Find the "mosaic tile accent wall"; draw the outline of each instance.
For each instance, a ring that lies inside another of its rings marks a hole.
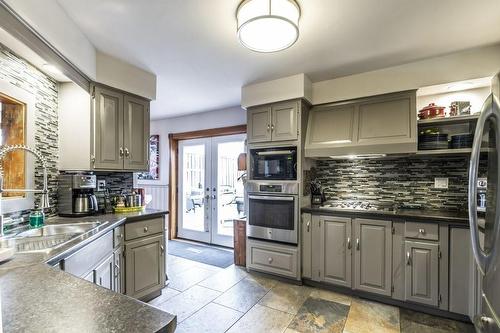
[[[26,61],[18,56],[0,43],[0,80],[4,80],[34,95],[36,102],[35,106],[36,110],[35,121],[35,148],[39,150],[46,158],[48,163],[48,179],[50,195],[50,201],[51,207],[47,213],[50,215],[56,215],[57,199],[58,154],[58,104],[58,83],[43,73]],[[41,188],[43,176],[38,164],[36,164],[36,172],[35,183],[37,188]],[[39,196],[36,194],[36,201],[39,201]]]
[[[341,201],[350,200],[366,201],[377,207],[390,206],[399,206],[420,207],[432,209],[464,210],[467,204],[468,168],[469,159],[465,157],[433,157],[431,158],[407,158],[356,160],[328,160],[318,161],[315,172],[316,176],[321,182],[324,188],[327,200]],[[434,189],[434,177],[449,177],[449,189]]]
[[[127,192],[131,192],[133,188],[133,173],[129,172],[95,172],[98,180],[102,179],[106,181],[106,186],[109,190],[110,194],[120,194],[124,191]]]

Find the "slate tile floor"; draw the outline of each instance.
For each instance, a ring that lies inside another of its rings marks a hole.
[[[259,274],[248,273],[243,269],[234,265],[224,269],[169,255],[168,272],[171,280],[169,286],[165,288],[161,296],[151,301],[150,304],[178,316],[178,333],[212,333],[225,332],[236,333],[257,332],[270,333],[278,332],[291,333],[327,332],[336,333],[427,333],[474,332],[472,325],[415,312],[391,306],[316,288],[285,283]]]

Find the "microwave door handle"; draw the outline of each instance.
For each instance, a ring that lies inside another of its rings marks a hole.
[[[249,198],[250,199],[257,200],[284,201],[294,201],[294,197],[290,196],[263,196],[257,195],[259,196],[254,195],[250,195]]]
[[[491,93],[483,105],[481,111],[476,127],[470,161],[469,174],[468,203],[470,230],[472,248],[475,260],[479,269],[483,275],[487,272],[490,262],[495,256],[498,249],[497,241],[500,221],[498,220],[498,216],[495,216],[493,234],[495,242],[489,253],[485,253],[480,246],[478,226],[477,205],[477,184],[481,145],[484,128],[488,119],[492,117],[496,118],[497,123],[500,123],[500,106],[498,101]],[[495,129],[496,140],[495,147],[497,151],[496,157],[497,159],[497,165],[500,164],[500,153],[499,149],[500,141],[500,128]],[[495,200],[499,200],[499,194]]]
[[[293,151],[289,150],[277,150],[275,151],[267,151],[257,152],[256,154],[259,156],[264,156],[281,155],[288,155],[293,154]]]

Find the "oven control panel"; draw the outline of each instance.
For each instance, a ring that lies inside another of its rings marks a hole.
[[[271,185],[267,184],[265,185],[260,185],[259,188],[259,192],[264,192],[281,193],[282,191],[282,185]]]

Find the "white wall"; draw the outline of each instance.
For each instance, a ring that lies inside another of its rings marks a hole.
[[[417,110],[419,110],[431,103],[435,103],[437,105],[446,107],[446,112],[449,112],[449,108],[452,102],[457,101],[469,101],[471,104],[471,113],[475,113],[480,111],[483,104],[486,99],[490,93],[490,87],[482,87],[478,88],[459,91],[444,93],[422,96],[417,96]]]
[[[147,184],[154,185],[167,185],[169,181],[169,147],[168,134],[173,133],[179,133],[207,129],[218,128],[246,124],[246,111],[238,107],[234,107],[226,109],[206,112],[190,115],[159,120],[152,121],[150,128],[151,135],[158,134],[160,137],[160,179],[157,181],[150,181],[142,180],[138,181],[139,186]]]
[[[94,47],[87,38],[59,5],[56,0],[6,0],[7,4],[11,7],[39,33],[84,73],[92,79],[96,79],[96,51]]]
[[[460,52],[401,65],[364,73],[313,83],[313,104],[318,104],[392,92],[412,89],[445,83],[491,76],[500,71],[500,45],[494,45]]]
[[[128,64],[116,58],[98,51],[97,52],[97,59],[96,68],[97,76],[96,81],[107,85],[145,97],[152,100],[156,100],[156,76],[153,74]]]

